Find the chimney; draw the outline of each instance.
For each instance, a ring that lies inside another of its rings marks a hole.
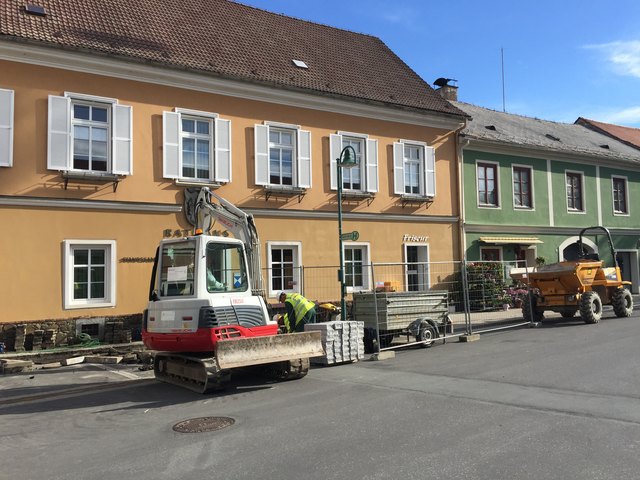
[[[458,89],[457,85],[452,85],[448,82],[458,82],[455,79],[445,78],[442,77],[435,80],[434,85],[439,88],[436,90],[445,100],[450,101],[457,101],[457,93]]]

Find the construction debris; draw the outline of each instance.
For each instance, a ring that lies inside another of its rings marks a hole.
[[[85,363],[110,364],[118,364],[123,360],[123,356],[109,356],[93,355],[91,356],[85,356]]]
[[[24,372],[28,372],[33,370],[33,362],[28,360],[20,360],[6,359],[2,359],[0,362],[0,373],[5,374],[17,373]]]
[[[85,361],[85,356],[78,356],[74,357],[68,358],[61,360],[61,365],[66,366],[74,365],[84,363]]]

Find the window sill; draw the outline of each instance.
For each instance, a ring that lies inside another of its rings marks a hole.
[[[111,308],[115,307],[115,302],[111,301],[105,301],[107,302],[85,303],[70,303],[65,305],[65,310],[85,309],[98,308]]]
[[[216,189],[221,188],[222,184],[216,182],[208,181],[186,180],[176,179],[175,184],[179,186],[192,187],[208,187],[212,189]]]
[[[407,194],[403,194],[405,195],[401,195],[401,202],[403,208],[408,205],[414,205],[431,204],[434,200],[434,196],[413,195]]]
[[[342,193],[342,197],[345,198],[351,198],[364,199],[373,198],[374,194],[370,192],[351,190],[343,190]]]
[[[267,202],[271,197],[280,198],[287,198],[298,197],[298,201],[299,203],[306,193],[307,189],[306,188],[275,185],[265,185],[264,188],[265,195]]]
[[[117,190],[118,184],[122,178],[121,176],[115,174],[79,171],[62,171],[61,175],[64,180],[64,187],[67,191],[69,181],[80,181],[99,184],[108,183],[112,183],[114,192]]]

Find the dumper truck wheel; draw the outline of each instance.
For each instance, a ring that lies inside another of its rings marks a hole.
[[[523,317],[526,322],[533,322],[535,323],[544,321],[544,313],[537,308],[536,297],[529,292],[525,297],[522,306],[522,311]]]
[[[424,348],[428,348],[432,346],[437,335],[434,327],[424,320],[423,322],[421,322],[419,331],[416,337],[416,342],[423,342],[420,346]]]
[[[580,313],[581,317],[585,323],[590,324],[598,323],[602,314],[602,302],[600,297],[596,291],[589,291],[582,295],[580,302]]]
[[[616,316],[620,318],[625,317],[631,316],[633,309],[633,299],[631,294],[626,288],[621,288],[616,290],[612,297],[611,302]]]

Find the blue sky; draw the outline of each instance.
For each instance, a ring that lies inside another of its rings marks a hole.
[[[601,121],[640,128],[640,2],[636,0],[597,1],[593,0],[530,0],[460,0],[456,1],[384,0],[239,0],[244,4],[311,21],[379,37],[430,85],[439,76],[458,80],[459,100],[502,111],[503,107],[501,48],[504,56],[505,104],[507,112],[556,121],[573,123],[580,116]]]

